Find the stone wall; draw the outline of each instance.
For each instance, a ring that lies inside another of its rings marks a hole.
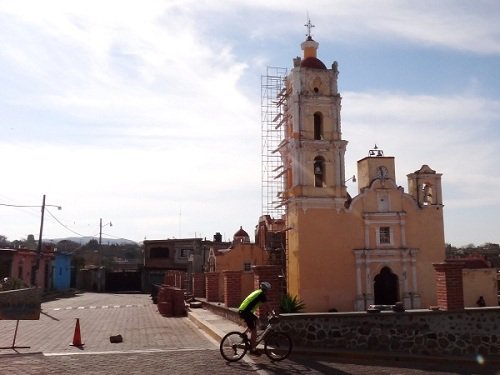
[[[500,308],[479,308],[457,311],[409,311],[400,313],[389,311],[374,313],[358,312],[354,313],[282,314],[277,328],[291,335],[295,345],[303,347],[355,351],[390,352],[404,354],[438,356],[459,356],[479,354],[500,357]]]

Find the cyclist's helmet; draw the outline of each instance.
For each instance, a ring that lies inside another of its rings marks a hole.
[[[264,291],[270,290],[271,288],[271,284],[269,282],[265,281],[260,284],[260,289],[262,289]]]

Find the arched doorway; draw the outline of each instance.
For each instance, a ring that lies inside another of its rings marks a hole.
[[[374,303],[378,305],[392,305],[399,301],[399,287],[398,276],[391,271],[390,267],[384,266],[381,270],[379,274],[375,276],[374,281]]]

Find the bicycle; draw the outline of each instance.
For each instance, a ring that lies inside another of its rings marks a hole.
[[[268,323],[263,332],[257,335],[256,342],[258,346],[263,340],[264,344],[264,352],[271,361],[280,361],[286,359],[291,352],[293,345],[292,341],[289,335],[283,332],[275,331],[272,325],[279,320],[279,315],[274,312],[268,314]],[[250,349],[250,340],[249,336],[250,330],[247,328],[244,332],[235,331],[229,332],[223,337],[220,343],[220,351],[223,358],[230,362],[235,362],[241,359]]]

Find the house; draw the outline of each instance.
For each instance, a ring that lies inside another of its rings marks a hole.
[[[189,275],[202,272],[208,258],[210,248],[218,249],[228,247],[231,242],[223,242],[221,233],[216,233],[211,241],[205,239],[199,238],[167,239],[163,240],[144,240],[144,259],[143,290],[149,292],[153,284],[163,284],[166,271],[173,270],[186,272]],[[184,285],[185,289],[191,290],[190,285]],[[190,277],[187,277],[188,283],[190,282]]]
[[[46,290],[52,289],[52,262],[54,258],[54,252],[52,248],[47,247],[39,254],[33,250],[21,248],[19,249],[0,249],[0,278],[10,277],[19,279],[23,281],[25,285],[29,286],[34,285]]]

